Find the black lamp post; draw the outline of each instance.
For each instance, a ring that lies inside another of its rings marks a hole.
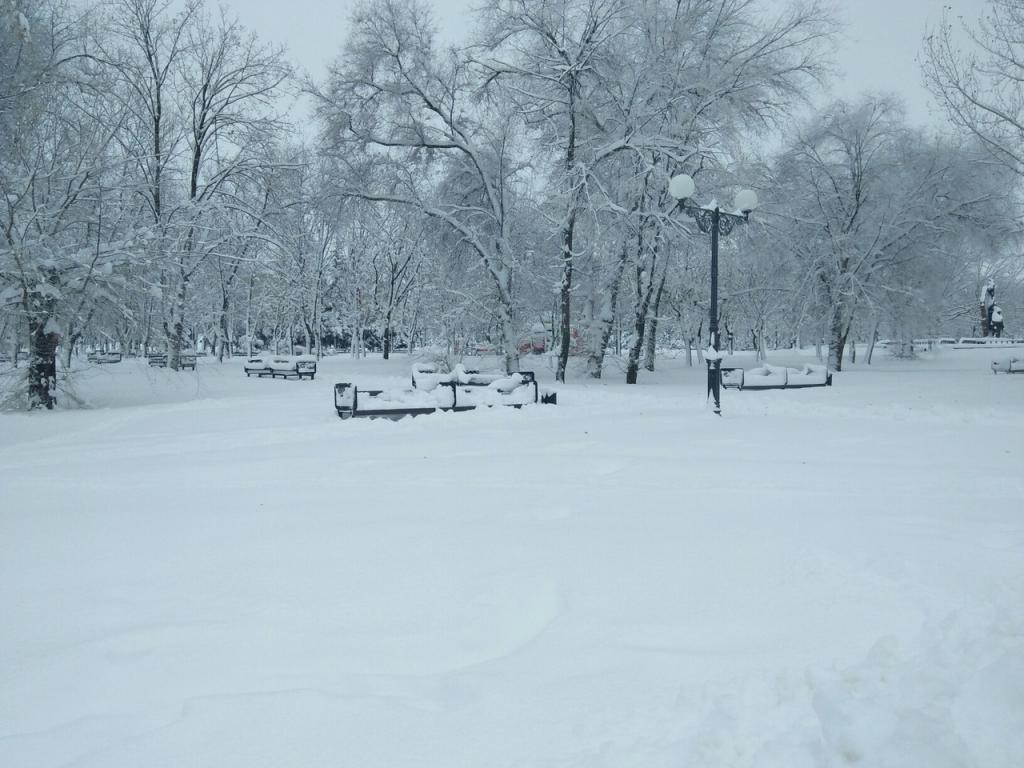
[[[708,370],[708,395],[714,395],[714,413],[721,415],[720,394],[721,368],[720,341],[718,323],[718,250],[719,236],[728,236],[737,224],[746,223],[750,214],[758,205],[757,195],[753,190],[743,189],[735,195],[733,211],[723,211],[714,200],[709,206],[700,206],[692,201],[696,188],[692,178],[684,173],[671,178],[668,192],[678,201],[677,205],[695,220],[701,232],[711,234],[711,277],[709,321],[710,352],[707,356]]]

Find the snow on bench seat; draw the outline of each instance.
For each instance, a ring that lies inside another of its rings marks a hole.
[[[1006,358],[992,361],[991,366],[993,373],[1024,373],[1024,357],[1011,356]]]
[[[743,389],[771,388],[780,388],[785,386],[787,381],[787,368],[766,365],[743,372]]]
[[[438,411],[465,411],[480,407],[503,406],[519,407],[536,403],[556,404],[557,394],[540,390],[532,372],[523,372],[511,374],[477,374],[457,369],[448,374],[418,366],[413,369],[414,388],[410,389],[382,390],[361,390],[351,383],[339,383],[335,385],[335,407],[338,414],[343,419],[355,416],[397,418],[409,415],[421,415]]]
[[[832,382],[826,366],[808,365],[801,368],[791,368],[767,365],[748,370],[737,368],[723,368],[721,383],[724,388],[747,389],[780,389],[829,386]]]
[[[439,372],[435,364],[425,363],[414,364],[412,371],[412,384],[415,389],[431,390],[440,385],[461,384],[471,386],[487,386],[497,380],[507,378],[505,373],[484,373],[474,370],[468,370],[461,364],[456,365],[450,372]]]
[[[316,357],[309,355],[302,355],[296,356],[264,354],[248,358],[244,364],[243,369],[247,376],[255,375],[259,377],[309,379],[314,379],[317,367]]]
[[[792,387],[815,386],[825,386],[828,382],[828,372],[826,366],[810,365],[806,365],[801,369],[791,368],[787,368],[787,376],[786,387]]]

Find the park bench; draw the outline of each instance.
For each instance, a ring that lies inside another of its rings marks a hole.
[[[122,360],[122,352],[105,352],[95,351],[87,354],[87,361],[97,364],[107,364],[120,363]]]
[[[1024,373],[1024,357],[1012,356],[1004,359],[992,361],[991,366],[993,373]]]
[[[494,382],[507,377],[507,374],[498,372],[484,373],[474,369],[467,369],[461,364],[456,365],[451,372],[441,372],[435,364],[425,363],[414,364],[412,371],[412,386],[417,389],[430,390],[439,385],[450,385],[454,384],[473,387],[488,386]],[[530,376],[534,375],[529,371]]]
[[[311,380],[315,378],[317,367],[316,359],[310,356],[271,355],[258,355],[247,359],[243,367],[247,377],[254,375],[261,378],[266,377],[288,379],[300,379],[307,378]]]
[[[832,386],[832,375],[825,366],[807,365],[802,368],[795,368],[767,365],[748,370],[736,367],[722,368],[722,387],[740,390],[791,389]]]
[[[188,368],[195,370],[196,366],[196,355],[191,353],[179,353],[179,371]],[[167,355],[164,353],[156,353],[148,355],[148,365],[151,367],[167,367]]]
[[[990,337],[966,338],[960,338],[954,346],[952,347],[956,349],[1003,348],[1024,346],[1024,338],[1004,337]]]
[[[509,374],[483,374],[457,366],[454,371],[445,373],[423,366],[413,368],[413,388],[401,390],[361,390],[349,382],[335,384],[335,408],[339,417],[343,419],[358,417],[399,419],[408,416],[424,415],[441,411],[463,412],[481,407],[506,406],[517,408],[531,404],[557,404],[557,393],[541,390],[532,371]]]

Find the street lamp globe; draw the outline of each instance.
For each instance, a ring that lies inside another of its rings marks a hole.
[[[759,203],[757,195],[755,191],[750,189],[741,189],[736,194],[734,198],[734,210],[740,212],[744,217],[757,208]]]
[[[686,174],[675,175],[670,181],[669,186],[669,192],[676,200],[684,200],[692,198],[696,191],[696,187],[692,178]]]

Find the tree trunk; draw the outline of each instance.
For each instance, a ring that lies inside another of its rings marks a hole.
[[[226,290],[222,295],[219,320],[220,344],[217,350],[217,356],[218,362],[223,362],[225,356],[230,358],[231,354],[229,336],[229,313],[230,303]]]
[[[506,303],[502,301],[499,311],[499,327],[500,341],[502,345],[505,371],[509,374],[519,371],[519,361],[515,330],[511,307]]]
[[[33,409],[40,408],[53,409],[56,403],[56,352],[59,342],[59,335],[51,330],[52,321],[48,318],[29,322],[29,332],[30,336],[28,370],[28,408]]]
[[[627,259],[627,250],[623,247],[608,279],[601,290],[588,335],[587,344],[588,348],[586,368],[588,377],[596,379],[601,378],[605,354],[614,329],[617,309],[617,302]]]
[[[303,328],[305,344],[305,354],[313,354],[314,344],[315,344],[313,326],[303,318]]]
[[[644,369],[650,372],[655,372],[655,355],[657,323],[657,314],[655,310],[648,318],[645,331],[644,346],[642,358],[642,365]]]
[[[828,368],[839,373],[842,369],[843,355],[851,324],[852,314],[841,300],[833,309],[829,332],[828,361]]]
[[[655,369],[655,359],[657,332],[660,303],[662,299],[665,285],[667,278],[667,269],[662,274],[658,288],[655,294],[653,306],[647,323],[644,358],[644,368],[652,373]]]
[[[320,281],[318,277],[317,290],[317,295],[314,301],[314,305],[312,321],[313,340],[311,342],[315,347],[315,355],[318,361],[322,355],[322,328],[321,305],[319,294],[320,290]],[[309,354],[314,354],[311,349]]]
[[[646,289],[642,292],[635,310],[634,331],[634,338],[629,350],[627,360],[626,383],[631,384],[637,383],[640,358],[641,351],[644,343],[648,312],[652,293],[650,282]]]
[[[148,299],[143,302],[143,310],[145,318],[142,340],[142,352],[143,356],[148,356],[150,349],[152,330],[152,320],[153,316],[152,307]]]
[[[638,314],[634,328],[636,334],[628,352],[627,360],[626,381],[627,384],[636,384],[638,380],[638,376],[640,356],[645,336],[646,324],[645,319]]]
[[[76,329],[74,322],[69,322],[63,336],[64,343],[61,349],[61,361],[66,376],[71,367],[74,348],[81,336],[81,331]]]
[[[66,377],[71,367],[74,348],[80,339],[80,333],[76,332],[73,333],[69,331],[65,338],[65,343],[62,349],[62,362]]]
[[[564,382],[570,348],[571,336],[571,299],[573,276],[573,247],[574,239],[575,209],[569,215],[563,234],[562,254],[563,266],[559,297],[559,326],[560,340],[556,372],[556,381]]]
[[[869,346],[866,355],[866,364],[870,365],[872,361],[873,352],[878,335],[879,320],[876,318],[873,324],[873,327],[870,336]]]
[[[247,349],[247,355],[252,358],[253,352],[252,309],[255,275],[251,270],[250,275],[247,296],[245,326]]]
[[[176,371],[180,370],[180,355],[182,347],[184,327],[184,318],[186,302],[186,296],[188,279],[182,266],[179,276],[179,286],[172,307],[172,320],[169,334],[167,340],[167,368]]]
[[[383,359],[387,361],[390,357],[392,343],[391,336],[392,332],[391,328],[392,322],[392,310],[389,306],[385,314],[385,322],[383,336]]]
[[[560,341],[556,372],[556,381],[564,383],[571,342],[571,299],[573,280],[574,258],[574,233],[580,199],[585,183],[585,171],[577,165],[576,151],[577,145],[577,101],[579,97],[579,74],[574,70],[570,70],[567,85],[568,126],[565,159],[565,170],[568,183],[568,199],[562,234],[562,255],[563,267],[559,299]]]
[[[634,308],[634,321],[633,325],[634,337],[628,353],[626,379],[626,384],[635,384],[637,380],[641,350],[644,342],[648,313],[654,291],[655,275],[658,264],[657,248],[648,249],[645,244],[645,221],[641,220],[637,230],[636,247],[637,262],[636,273],[636,302]],[[649,260],[644,258],[645,252],[650,254]]]
[[[603,300],[599,303],[599,310],[595,312],[588,342],[587,374],[592,378],[600,378],[602,374],[604,356],[614,333],[615,337],[615,355],[621,354],[621,326],[617,311],[617,304],[623,276],[628,259],[630,236],[628,223],[640,209],[646,194],[647,183],[646,178],[640,192],[635,198],[627,221],[624,225],[618,257],[600,294]],[[640,166],[638,160],[634,167],[639,174]]]

